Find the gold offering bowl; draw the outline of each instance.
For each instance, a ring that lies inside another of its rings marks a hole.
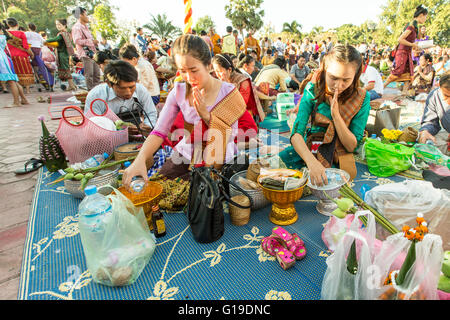
[[[298,219],[298,214],[295,208],[294,203],[299,200],[302,196],[304,188],[306,183],[299,188],[291,190],[278,190],[270,189],[266,188],[259,183],[260,179],[265,176],[261,175],[257,178],[258,184],[262,189],[264,196],[272,203],[272,207],[269,216],[269,220],[274,224],[283,226],[288,225],[295,223]],[[294,173],[299,173],[302,177],[303,173],[301,171],[288,169],[281,169],[284,171],[288,170]],[[280,169],[272,169],[269,171],[276,171]]]

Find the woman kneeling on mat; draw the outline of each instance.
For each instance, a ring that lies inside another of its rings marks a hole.
[[[362,61],[360,53],[352,46],[337,45],[325,56],[320,68],[306,87],[298,109],[298,114],[292,129],[291,140],[292,145],[281,152],[280,156],[287,166],[297,169],[307,165],[312,183],[318,185],[328,184],[325,168],[329,168],[336,164],[342,169],[348,172],[353,180],[356,175],[356,167],[353,152],[362,140],[370,110],[370,97],[366,90],[359,88],[359,80],[362,70]],[[311,128],[306,130],[310,117],[311,119]]]
[[[141,176],[148,180],[147,170],[153,160],[153,156],[168,137],[171,128],[179,112],[183,113],[184,123],[183,138],[175,147],[172,155],[161,168],[158,173],[170,179],[180,178],[184,180],[189,180],[191,166],[213,165],[218,168],[233,159],[237,153],[237,144],[235,140],[238,133],[238,121],[246,111],[246,104],[239,92],[233,84],[221,81],[215,78],[210,74],[211,66],[211,57],[208,45],[199,37],[187,33],[176,40],[172,48],[173,57],[184,81],[176,83],[174,87],[169,94],[154,129],[146,140],[137,157],[129,168],[124,172],[123,179],[124,186],[129,186],[132,178],[136,176]]]

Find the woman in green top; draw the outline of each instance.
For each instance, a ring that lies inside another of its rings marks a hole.
[[[280,153],[280,157],[288,167],[297,169],[307,164],[312,183],[319,185],[328,184],[325,169],[337,164],[340,168],[348,172],[352,180],[356,175],[356,167],[353,153],[362,139],[370,111],[370,98],[366,90],[359,88],[359,80],[362,70],[362,61],[360,53],[353,46],[337,45],[325,56],[320,68],[315,74],[304,90],[304,94],[298,107],[298,114],[291,133],[291,146]],[[307,130],[308,121],[311,121],[311,127]]]
[[[73,81],[71,73],[70,61],[70,57],[74,54],[73,46],[70,34],[67,30],[67,19],[58,19],[54,22],[59,32],[56,37],[47,39],[46,44],[53,42],[58,42],[57,50],[57,54],[58,76],[61,81],[68,81],[69,85],[68,90],[76,90],[77,88]]]

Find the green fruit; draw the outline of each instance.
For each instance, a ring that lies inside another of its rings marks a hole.
[[[439,281],[438,285],[438,289],[447,293],[450,293],[450,278],[443,275],[441,275]]]
[[[347,214],[346,212],[341,210],[341,209],[338,208],[332,212],[333,215],[340,219],[341,219],[345,218]]]
[[[89,180],[93,178],[94,176],[94,174],[92,173],[86,173],[85,176],[86,179]]]
[[[84,177],[85,176],[81,173],[79,173],[75,175],[74,178],[74,179],[79,181],[83,179]]]
[[[72,173],[76,170],[73,169],[75,168],[69,167],[63,170],[67,173]]]
[[[72,173],[67,173],[64,178],[64,180],[72,180],[74,178],[74,174]]]
[[[442,269],[441,269],[445,276],[450,278],[450,251],[446,251],[444,254],[444,260],[442,265]]]
[[[351,209],[354,205],[353,201],[351,199],[347,198],[341,198],[336,201],[339,209],[346,212]]]
[[[81,183],[80,188],[82,190],[84,190],[88,182],[88,178],[87,180],[86,177],[84,177],[81,179]]]

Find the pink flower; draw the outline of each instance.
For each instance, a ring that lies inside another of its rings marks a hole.
[[[39,121],[44,121],[45,120],[45,116],[44,115],[40,115],[38,118]]]

